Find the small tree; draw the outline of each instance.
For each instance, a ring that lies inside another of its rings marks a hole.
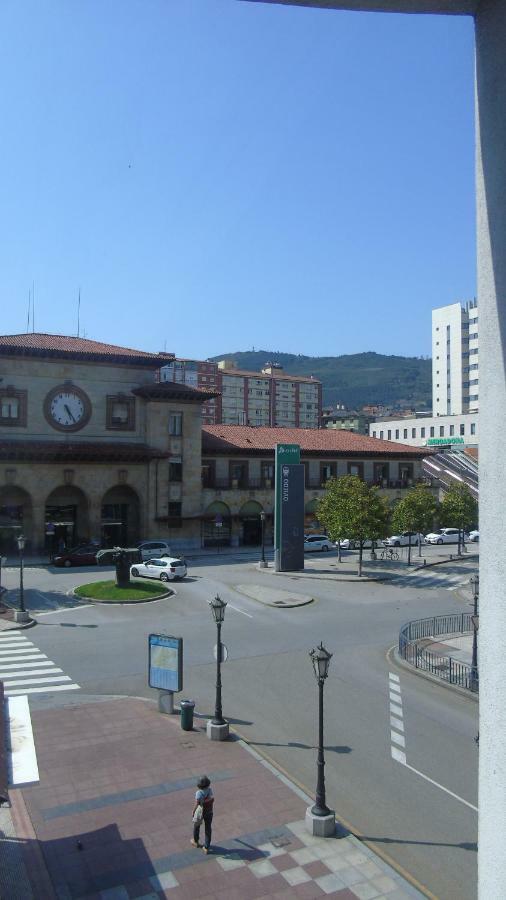
[[[336,541],[346,538],[359,542],[359,560],[358,575],[362,575],[363,544],[366,539],[377,540],[384,536],[389,516],[388,500],[380,495],[377,488],[369,486],[356,475],[349,475],[338,478],[332,478],[326,483],[325,494],[318,504],[317,518],[326,528],[331,540]]]
[[[478,514],[478,505],[469,488],[464,482],[461,482],[450,486],[445,494],[440,506],[440,520],[442,525],[446,527],[453,527],[459,529],[458,553],[460,554],[460,532],[462,529],[462,542],[464,538],[464,530],[469,528],[477,522]]]
[[[432,528],[438,505],[436,500],[427,485],[420,484],[410,491],[406,495],[395,507],[392,514],[392,522],[394,531],[399,530],[417,531],[419,534],[428,532]],[[418,541],[418,552],[421,557],[421,537]],[[408,554],[408,565],[410,562],[411,543]]]

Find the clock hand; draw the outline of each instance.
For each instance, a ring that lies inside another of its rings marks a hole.
[[[64,406],[65,410],[70,418],[74,423],[76,421],[74,416],[71,411],[68,405],[66,403]]]

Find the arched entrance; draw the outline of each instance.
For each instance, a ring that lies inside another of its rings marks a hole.
[[[317,519],[317,511],[318,499],[315,498],[305,503],[304,516],[304,531],[307,533],[320,533],[321,527]]]
[[[104,547],[111,547],[115,546],[128,547],[134,546],[140,540],[140,502],[136,491],[128,485],[118,485],[108,490],[102,498],[101,515],[101,542]]]
[[[256,501],[247,501],[238,512],[241,528],[241,543],[245,546],[257,546],[261,544],[262,536],[262,528],[260,514],[263,510],[262,506]]]
[[[231,516],[229,507],[221,501],[215,501],[208,506],[203,515],[202,520],[202,547],[211,547],[230,546],[231,540]]]
[[[72,485],[64,485],[53,490],[46,500],[45,513],[45,548],[51,554],[90,540],[89,527],[88,500],[81,489]]]
[[[16,539],[21,533],[26,537],[25,553],[31,553],[34,545],[32,509],[32,503],[30,495],[23,489],[14,485],[8,485],[0,488],[0,555],[10,555],[18,550]]]

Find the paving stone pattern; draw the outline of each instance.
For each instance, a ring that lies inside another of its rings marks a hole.
[[[177,718],[161,715],[153,704],[131,699],[37,711],[32,715],[41,783],[11,792],[18,839],[26,846],[36,843],[58,900],[152,900],[156,898],[242,900],[253,898],[310,898],[324,896],[353,900],[398,900],[423,896],[355,838],[338,830],[334,839],[313,838],[306,830],[304,820],[306,803],[279,778],[245,750],[240,741],[210,742],[199,724],[191,735],[180,730]],[[190,845],[193,801],[196,782],[202,773],[210,774],[215,794],[212,853],[208,855]],[[37,875],[26,862],[34,897],[52,900],[37,884]]]

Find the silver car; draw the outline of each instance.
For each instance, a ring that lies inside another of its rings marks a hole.
[[[137,563],[130,568],[130,575],[133,577],[145,577],[158,580],[165,582],[183,579],[187,574],[187,567],[184,559],[180,558],[151,559],[142,563]]]

